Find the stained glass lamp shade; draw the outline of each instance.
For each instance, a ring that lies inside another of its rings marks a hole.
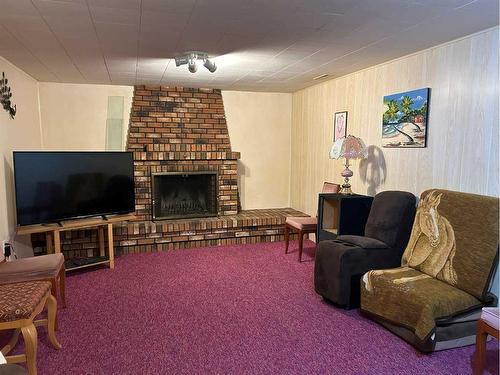
[[[365,159],[367,156],[367,150],[365,144],[361,139],[351,135],[337,140],[333,145],[330,151],[330,159],[336,159],[345,158],[345,168],[340,175],[344,178],[344,182],[340,191],[340,193],[347,194],[352,194],[351,186],[348,179],[353,176],[353,172],[349,168],[350,164],[349,161],[353,159]]]

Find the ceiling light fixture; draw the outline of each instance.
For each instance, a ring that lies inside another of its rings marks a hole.
[[[217,68],[216,64],[212,61],[208,59],[206,59],[203,65],[204,65],[204,67],[208,69],[211,73],[213,73],[215,72]]]
[[[191,73],[195,73],[197,70],[196,59],[196,55],[193,54],[189,56],[188,63],[188,69]]]
[[[215,72],[217,68],[216,64],[211,60],[209,58],[207,52],[198,52],[194,51],[192,52],[188,52],[184,55],[176,57],[175,58],[176,67],[187,64],[188,65],[188,69],[191,73],[195,73],[197,70],[197,61],[199,60],[203,61],[203,66],[208,69],[211,73]]]

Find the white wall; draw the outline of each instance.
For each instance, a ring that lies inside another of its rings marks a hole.
[[[133,86],[123,86],[80,84],[49,83],[39,82],[41,115],[43,134],[43,145],[46,150],[83,150],[96,151],[105,150],[106,140],[106,127],[108,100],[108,96],[124,96],[124,125],[123,129],[124,145],[128,127],[133,91]]]
[[[15,200],[12,161],[12,150],[38,150],[42,148],[41,137],[38,92],[38,82],[0,56],[0,73],[5,72],[8,83],[12,91],[12,102],[17,105],[17,111],[15,119],[11,119],[8,113],[0,106],[0,236],[0,240],[14,240],[16,222],[15,215]],[[16,237],[14,245],[16,251],[20,256],[32,254],[29,236],[25,237]],[[0,257],[3,257],[3,251],[0,250]]]
[[[241,152],[241,158],[238,166],[241,204],[243,209],[250,209],[284,207],[289,207],[290,203],[289,195],[290,165],[290,135],[291,127],[292,95],[285,93],[274,93],[223,91],[222,93],[232,150]]]

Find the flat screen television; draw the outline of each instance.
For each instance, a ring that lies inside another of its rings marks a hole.
[[[17,151],[13,152],[16,201],[17,225],[41,224],[57,222],[70,219],[93,216],[129,213],[135,211],[134,172],[133,165],[133,156],[131,152],[35,152]]]

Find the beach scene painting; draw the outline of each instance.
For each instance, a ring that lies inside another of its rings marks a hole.
[[[382,147],[391,148],[421,148],[426,147],[428,110],[429,87],[416,90],[384,96],[384,105],[385,111],[383,115],[382,138]]]

